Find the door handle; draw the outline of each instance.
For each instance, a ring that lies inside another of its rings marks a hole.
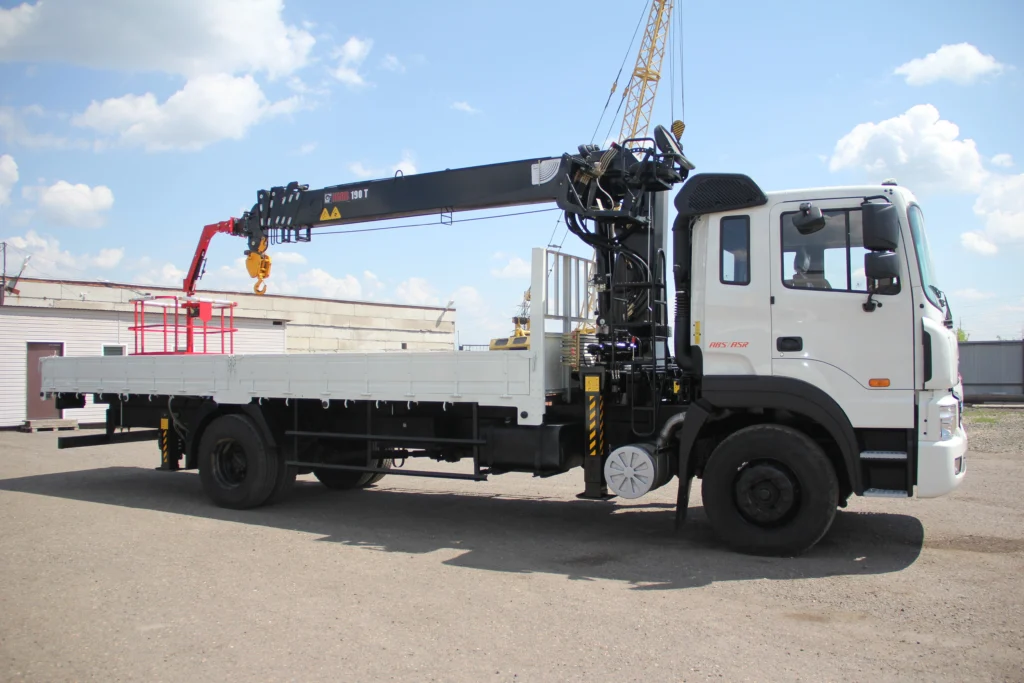
[[[797,352],[802,351],[803,347],[802,337],[779,337],[777,340],[777,350],[780,352]]]

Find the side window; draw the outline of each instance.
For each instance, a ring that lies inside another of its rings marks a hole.
[[[720,283],[734,285],[747,285],[750,281],[749,258],[750,236],[750,221],[749,216],[731,216],[720,219]]]
[[[840,210],[823,210],[827,222],[824,228],[810,235],[802,235],[793,224],[795,212],[782,214],[782,269],[784,286],[792,288],[827,290],[864,293],[868,292],[864,268],[864,256],[869,252],[863,246],[862,215],[860,209]]]
[[[125,355],[125,347],[122,345],[104,345],[102,351],[104,356],[121,356]]]

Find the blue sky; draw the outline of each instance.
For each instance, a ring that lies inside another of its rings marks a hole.
[[[256,190],[294,180],[317,187],[380,176],[562,154],[589,140],[647,0],[356,3],[305,0],[50,0],[0,5],[0,238],[11,244],[11,261],[33,252],[27,274],[160,284],[179,284],[203,225],[235,216],[252,205]],[[667,58],[654,120],[667,124],[685,108],[684,148],[699,170],[748,172],[766,190],[880,180],[891,176],[917,193],[923,204],[940,281],[971,338],[1020,337],[1024,326],[1024,130],[1024,53],[1019,36],[1024,4],[1010,0],[971,3],[863,2],[854,13],[846,3],[778,2],[682,3],[684,89],[671,90]],[[557,216],[555,212],[485,221],[344,236],[316,236],[311,244],[276,249],[270,292],[441,305],[455,298],[462,343],[483,342],[507,329],[528,281],[529,249],[549,243]],[[240,262],[243,241],[223,236],[214,242],[203,286],[249,290]],[[570,235],[564,248],[585,255]]]

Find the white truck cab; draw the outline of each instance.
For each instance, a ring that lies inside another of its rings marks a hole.
[[[701,350],[703,376],[771,377],[792,379],[818,388],[838,406],[858,436],[863,470],[868,477],[863,494],[929,497],[942,495],[954,489],[964,477],[967,441],[962,422],[962,388],[959,382],[957,341],[945,299],[936,282],[924,226],[924,214],[910,190],[889,183],[873,186],[838,187],[766,193],[768,203],[747,209],[702,215],[695,220],[692,233],[694,258],[690,343]],[[865,262],[875,252],[865,247],[864,205],[890,205],[898,221],[897,243],[883,255],[899,263],[896,277],[870,281]],[[820,211],[825,225],[813,232],[799,230],[793,221],[813,210]],[[912,462],[916,445],[916,470],[902,480],[894,472]],[[916,434],[916,444],[896,444],[900,432]]]

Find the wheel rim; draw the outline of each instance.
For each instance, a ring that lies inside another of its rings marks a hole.
[[[799,508],[800,498],[799,482],[790,470],[777,461],[759,461],[750,463],[738,471],[734,489],[737,508],[745,519],[759,526],[769,527],[783,524],[793,517]]]
[[[213,455],[213,472],[218,484],[224,488],[230,489],[240,487],[245,479],[247,471],[247,456],[240,443],[233,440],[225,440],[218,443],[215,447]]]

